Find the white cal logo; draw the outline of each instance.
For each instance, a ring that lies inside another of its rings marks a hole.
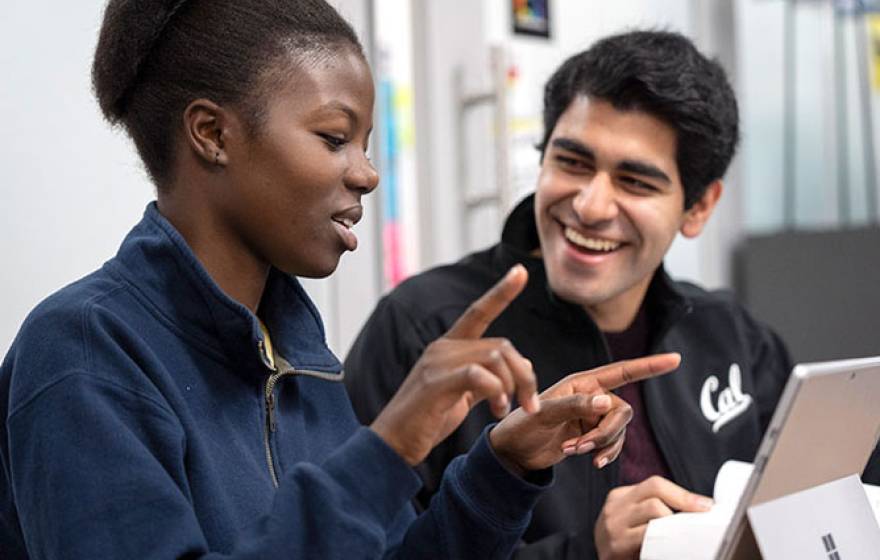
[[[742,392],[742,375],[739,365],[735,363],[729,367],[729,374],[728,387],[720,392],[717,399],[717,409],[713,401],[713,393],[719,389],[719,378],[712,374],[703,384],[700,396],[700,406],[703,414],[712,424],[712,429],[715,434],[725,425],[744,412],[752,403],[752,397]]]

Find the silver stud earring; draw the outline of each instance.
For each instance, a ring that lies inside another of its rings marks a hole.
[[[218,151],[216,152],[215,153],[214,164],[217,165],[219,164],[219,160],[220,152]]]

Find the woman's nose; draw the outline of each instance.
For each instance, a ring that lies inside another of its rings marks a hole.
[[[379,180],[379,176],[377,171],[368,157],[363,152],[358,161],[353,163],[349,169],[345,181],[347,187],[352,189],[361,190],[366,194],[370,193],[378,186]]]

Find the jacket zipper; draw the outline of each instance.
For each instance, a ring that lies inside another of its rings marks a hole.
[[[266,381],[264,392],[264,402],[266,410],[266,423],[264,433],[264,444],[267,464],[274,488],[279,488],[279,483],[276,471],[270,442],[271,434],[276,431],[275,404],[274,390],[275,386],[282,377],[289,376],[295,374],[296,370],[291,369],[274,373],[269,375]]]
[[[665,427],[658,419],[653,422],[649,420],[649,424],[653,430],[657,446],[668,467],[672,476],[685,487],[691,487],[693,483],[686,468],[680,463],[676,454],[669,453],[670,446]],[[662,342],[666,335],[672,328],[677,323],[684,317],[690,314],[693,309],[692,305],[686,305],[671,315],[658,332],[650,348],[650,353],[655,353],[663,350]],[[649,419],[653,417],[652,410],[656,410],[647,394],[643,392],[643,400]]]
[[[287,367],[281,371],[271,368],[273,372],[267,378],[264,389],[264,404],[266,412],[266,417],[264,429],[264,445],[267,464],[274,488],[279,488],[279,481],[277,472],[274,463],[274,459],[271,447],[271,434],[275,432],[277,427],[276,416],[276,401],[274,393],[275,387],[283,378],[295,375],[308,375],[319,378],[326,379],[333,377],[332,375],[322,372],[307,370],[298,370],[292,367]],[[285,361],[283,364],[288,365]]]

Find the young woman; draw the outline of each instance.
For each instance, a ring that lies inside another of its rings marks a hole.
[[[0,549],[4,558],[247,558],[508,557],[527,522],[532,505],[553,477],[549,467],[568,454],[595,451],[598,460],[616,458],[630,413],[625,404],[603,392],[620,383],[674,368],[678,356],[662,356],[569,377],[537,400],[532,365],[504,340],[479,338],[488,324],[514,298],[526,281],[524,269],[513,269],[424,354],[397,395],[370,427],[358,427],[341,383],[341,365],[326,346],[321,320],[295,276],[324,277],[333,272],[342,253],[358,245],[351,228],[361,218],[360,198],[377,187],[378,177],[366,155],[373,105],[373,84],[361,48],[350,26],[322,0],[111,0],[106,10],[93,67],[94,88],[105,116],[130,134],[159,193],[114,257],[96,272],[55,293],[30,314],[0,369],[0,458]],[[412,468],[463,419],[470,407],[485,398],[498,416],[506,415],[514,395],[523,405],[486,433],[470,452],[452,463],[435,502],[418,518],[409,503],[420,485]]]

